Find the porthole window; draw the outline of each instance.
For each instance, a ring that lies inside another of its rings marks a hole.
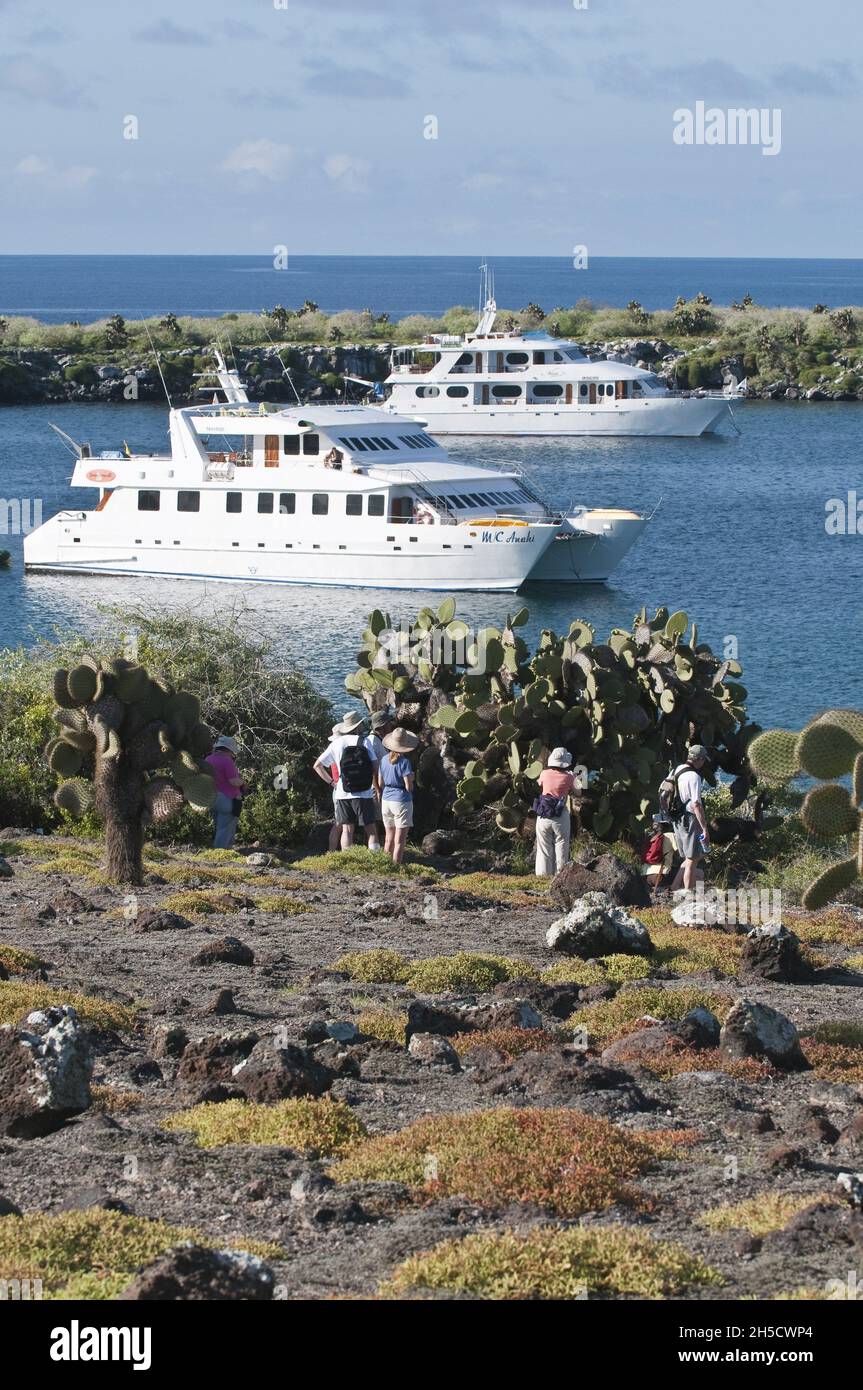
[[[506,361],[508,365],[524,365],[528,363],[529,359],[528,354],[524,352],[510,352],[506,354]]]
[[[560,384],[554,384],[536,383],[533,388],[533,392],[534,396],[539,398],[554,397],[558,397],[562,394],[563,388]]]
[[[423,385],[415,388],[415,393],[417,397],[424,398],[431,398],[438,397],[440,393],[439,387],[432,385]]]
[[[469,394],[469,387],[456,385],[447,387],[447,396],[455,398],[466,398]]]
[[[497,398],[513,398],[521,395],[521,387],[513,384],[497,384],[492,387],[492,394]]]

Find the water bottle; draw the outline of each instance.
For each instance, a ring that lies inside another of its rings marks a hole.
[[[704,856],[709,855],[710,847],[703,833],[700,833],[698,837],[702,852]]]

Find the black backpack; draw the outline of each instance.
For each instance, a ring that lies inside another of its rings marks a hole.
[[[674,770],[665,780],[660,791],[660,809],[665,816],[672,821],[678,821],[682,819],[688,807],[681,796],[679,786],[679,779],[684,773],[696,770],[687,762]]]
[[[363,742],[358,739],[357,743],[350,745],[342,751],[340,765],[340,775],[343,789],[347,792],[354,794],[370,790],[373,784],[374,765],[368,751]]]

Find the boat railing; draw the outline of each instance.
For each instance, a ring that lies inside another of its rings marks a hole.
[[[431,480],[417,470],[409,468],[403,468],[399,471],[409,480],[414,491],[419,498],[436,512],[446,518],[446,524],[457,524],[458,518],[440,495],[433,492],[428,485]]]

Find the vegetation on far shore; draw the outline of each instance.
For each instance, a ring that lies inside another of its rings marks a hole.
[[[235,313],[203,318],[168,314],[132,321],[118,314],[89,323],[50,324],[24,316],[0,317],[0,400],[11,397],[28,354],[48,352],[71,358],[61,368],[65,381],[84,386],[96,385],[98,367],[111,364],[126,368],[152,359],[153,347],[159,350],[168,389],[177,393],[194,389],[193,373],[211,370],[210,347],[230,343],[239,355],[241,370],[253,380],[266,372],[258,355],[243,360],[243,349],[283,348],[288,369],[304,372],[303,347],[337,348],[346,344],[374,347],[419,342],[432,333],[462,334],[475,328],[476,309],[454,305],[439,316],[412,314],[396,321],[368,309],[325,314],[312,300],[295,308],[277,305],[257,313]],[[663,354],[673,349],[687,354],[673,366],[678,386],[693,389],[714,382],[719,364],[731,358],[754,387],[781,380],[853,394],[863,390],[863,307],[849,306],[767,307],[756,304],[748,294],[729,306],[716,306],[702,293],[687,301],[679,298],[672,308],[648,311],[633,299],[626,308],[602,307],[583,297],[571,306],[544,308],[536,304],[497,313],[496,330],[528,331],[543,327],[554,335],[594,345],[628,341],[661,342]],[[342,387],[338,364],[320,379],[335,391]],[[378,374],[386,373],[386,357],[381,353]]]

